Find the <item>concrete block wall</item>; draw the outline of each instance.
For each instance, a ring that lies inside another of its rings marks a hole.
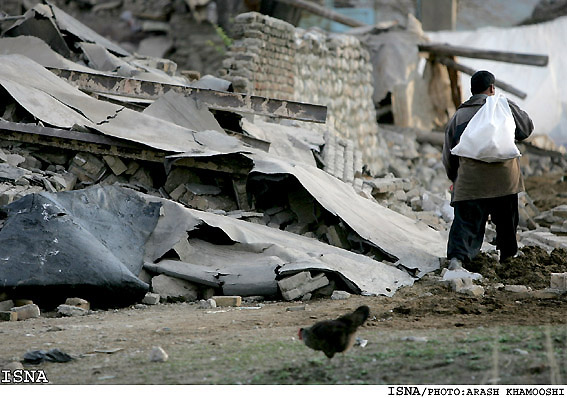
[[[253,12],[238,15],[235,19],[233,33],[233,42],[222,65],[220,76],[231,81],[236,92],[244,92],[256,95],[274,98],[290,100],[294,98],[294,77],[296,72],[295,59],[295,28],[289,23]]]
[[[318,30],[305,30],[294,27],[290,24],[258,13],[251,12],[239,15],[235,20],[235,39],[224,62],[220,75],[233,83],[235,91],[270,97],[324,105],[328,107],[327,123],[324,127],[310,122],[309,128],[329,130],[327,137],[332,140],[330,144],[343,151],[347,161],[344,168],[334,160],[327,171],[341,179],[351,182],[365,162],[372,171],[379,155],[375,148],[381,144],[373,101],[372,66],[369,53],[355,36],[328,33]],[[341,145],[335,146],[338,141]]]

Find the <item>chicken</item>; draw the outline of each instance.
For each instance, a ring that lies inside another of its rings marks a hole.
[[[353,312],[342,316],[334,320],[328,320],[317,322],[313,326],[306,328],[300,328],[298,333],[299,339],[303,341],[307,347],[323,352],[328,358],[332,358],[336,353],[344,352],[351,348],[355,340],[354,336],[357,329],[360,326],[366,321],[369,315],[369,307],[365,305],[359,307]]]

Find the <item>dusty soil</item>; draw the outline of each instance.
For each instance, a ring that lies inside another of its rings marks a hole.
[[[434,275],[427,276],[413,286],[401,289],[392,298],[352,296],[347,300],[315,300],[307,302],[282,302],[248,303],[241,309],[232,308],[200,309],[193,303],[164,304],[106,311],[95,311],[83,317],[55,318],[48,313],[40,318],[17,322],[2,322],[0,330],[0,364],[21,360],[26,351],[57,348],[75,357],[72,362],[25,365],[27,369],[44,369],[51,384],[394,384],[485,384],[493,382],[500,384],[533,384],[558,382],[567,378],[567,294],[548,299],[539,299],[492,288],[496,282],[506,281],[504,271],[496,271],[497,276],[485,280],[486,295],[482,298],[471,298],[454,293]],[[298,328],[351,311],[362,303],[371,306],[371,318],[359,329],[358,336],[368,342],[365,347],[356,346],[344,356],[338,355],[329,362],[321,352],[311,351],[296,338]],[[524,276],[509,271],[513,283],[533,281],[534,286],[544,283],[548,269],[566,273],[565,253],[546,257],[536,249],[528,247],[524,265],[512,265],[509,269],[523,269]],[[149,355],[153,346],[161,346],[170,356],[165,363],[149,362]],[[531,263],[534,251],[551,264]],[[562,264],[552,263],[559,258]]]
[[[402,288],[392,298],[352,296],[346,300],[314,300],[306,302],[246,302],[243,308],[199,309],[195,303],[160,304],[105,311],[94,311],[83,317],[58,318],[48,313],[37,319],[0,323],[0,368],[6,368],[9,362],[21,361],[26,351],[57,348],[76,358],[66,363],[23,364],[28,369],[43,369],[52,384],[464,384],[559,384],[567,382],[567,294],[546,298],[502,291],[497,284],[524,284],[535,290],[549,286],[549,272],[567,272],[567,251],[558,249],[549,254],[539,248],[525,247],[521,256],[501,265],[489,254],[483,254],[469,266],[484,275],[485,296],[481,298],[468,297],[453,292],[439,280],[439,272],[426,276],[411,287]],[[358,336],[368,342],[328,361],[322,353],[310,350],[297,339],[298,328],[351,311],[363,303],[371,307],[371,318],[358,330]],[[539,188],[529,193],[540,206],[554,206],[559,192],[567,192],[567,186],[558,175],[537,182]],[[153,346],[161,346],[170,356],[164,363],[150,362],[149,355]],[[529,190],[535,187],[531,178],[527,183]]]
[[[544,211],[560,205],[567,204],[567,179],[564,174],[549,174],[547,175],[530,177],[525,179],[525,184],[526,190],[540,211]]]

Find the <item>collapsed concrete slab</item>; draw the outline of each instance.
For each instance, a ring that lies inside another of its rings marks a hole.
[[[207,212],[188,209],[172,201],[137,193],[149,203],[158,201],[162,205],[161,216],[152,235],[146,245],[144,267],[151,272],[157,272],[220,289],[224,294],[248,296],[255,295],[272,295],[277,292],[277,279],[303,271],[323,272],[336,277],[353,292],[359,293],[391,296],[401,286],[413,284],[414,279],[408,272],[359,254],[328,245],[313,239],[273,228]],[[172,261],[170,250],[181,240],[187,240],[192,251],[185,260]]]

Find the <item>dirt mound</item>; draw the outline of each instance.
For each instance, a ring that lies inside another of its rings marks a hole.
[[[567,250],[563,249],[555,249],[549,254],[542,248],[534,246],[526,246],[521,249],[518,257],[510,259],[501,264],[496,259],[485,253],[480,254],[466,267],[471,271],[480,273],[491,281],[514,285],[525,285],[535,289],[541,289],[549,287],[550,279],[550,273],[558,273],[567,272]]]

